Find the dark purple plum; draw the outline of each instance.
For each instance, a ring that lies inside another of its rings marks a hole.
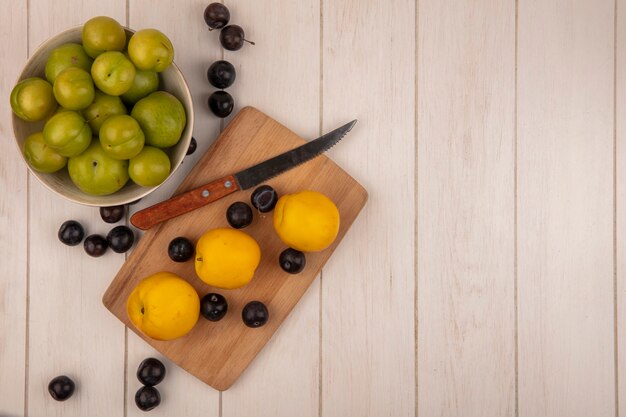
[[[204,18],[205,22],[210,29],[208,30],[219,29],[227,25],[230,19],[230,13],[228,8],[224,5],[220,3],[215,2],[210,4],[205,8],[204,13]]]
[[[236,73],[235,68],[230,62],[223,60],[218,60],[209,67],[207,71],[207,78],[211,85],[215,87],[220,89],[224,89],[230,87],[235,81],[236,77]]]
[[[234,101],[231,95],[225,91],[219,90],[221,91],[216,91],[211,94],[208,99],[208,105],[213,114],[220,118],[224,118],[228,116],[232,111],[234,107]]]
[[[141,362],[139,366],[136,374],[138,379],[143,385],[148,386],[153,386],[158,384],[164,380],[166,373],[166,369],[163,363],[159,360],[153,357],[149,357]]]
[[[151,386],[142,386],[136,393],[135,398],[135,402],[138,408],[143,411],[149,411],[155,408],[160,404],[161,400],[160,393],[155,387]]]
[[[258,301],[252,301],[247,304],[243,309],[242,314],[242,319],[245,325],[252,328],[257,328],[262,326],[266,324],[269,318],[269,313],[267,308],[262,302]]]
[[[86,238],[83,244],[85,252],[89,255],[93,257],[99,257],[103,255],[106,251],[108,247],[107,240],[102,236],[97,234],[93,234]]]
[[[178,262],[183,262],[187,261],[193,257],[194,253],[194,246],[192,242],[188,239],[184,237],[176,237],[169,243],[168,248],[168,255],[173,261]]]
[[[201,303],[200,312],[203,317],[210,321],[218,321],[222,319],[226,314],[228,309],[228,305],[225,297],[219,294],[215,293],[210,293],[201,298]]]
[[[254,207],[261,213],[265,213],[269,212],[273,210],[278,200],[278,195],[272,187],[268,185],[261,185],[255,189],[251,196],[251,202]]]
[[[287,272],[291,274],[297,274],[301,272],[304,268],[306,264],[306,259],[304,253],[293,248],[289,248],[280,253],[279,259],[279,263],[282,269]]]
[[[247,204],[243,202],[235,202],[229,206],[227,210],[226,215],[227,220],[231,227],[238,229],[244,228],[248,226],[252,223],[253,217],[253,213],[251,207]]]
[[[73,220],[68,220],[63,223],[59,229],[58,234],[58,239],[63,243],[69,246],[75,246],[79,244],[82,240],[84,236],[84,229],[81,224],[77,221]]]
[[[48,386],[48,390],[53,399],[57,401],[64,401],[70,398],[73,394],[75,390],[75,384],[72,379],[64,375],[62,375],[54,378],[50,381]]]
[[[243,45],[245,41],[253,45],[255,43],[245,39],[245,33],[242,27],[235,25],[230,25],[223,28],[220,33],[220,42],[222,46],[226,49],[231,51],[235,51],[239,50]]]
[[[186,155],[190,155],[194,153],[196,151],[197,147],[197,142],[195,138],[193,137],[192,136],[190,143],[190,144],[186,153]]]
[[[125,205],[117,205],[119,206],[101,207],[99,209],[101,217],[106,223],[115,223],[121,220],[125,213]]]
[[[120,225],[115,227],[108,232],[107,237],[107,242],[109,246],[114,252],[119,253],[124,253],[128,251],[132,246],[134,242],[135,238],[133,231],[129,227],[124,225]]]

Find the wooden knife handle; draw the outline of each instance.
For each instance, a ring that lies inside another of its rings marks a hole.
[[[130,219],[131,223],[136,227],[143,230],[149,229],[159,223],[191,211],[208,204],[234,192],[240,190],[233,175],[229,175],[202,186],[175,196],[171,198],[139,211],[132,215]]]

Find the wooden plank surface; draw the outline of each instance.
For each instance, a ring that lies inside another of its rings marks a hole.
[[[305,190],[321,191],[336,204],[341,220],[336,240],[324,250],[306,253],[306,268],[295,277],[282,271],[277,261],[279,255],[286,247],[273,229],[271,215],[259,215],[244,231],[257,241],[261,249],[261,260],[251,282],[245,286],[231,291],[208,286],[197,277],[193,262],[177,263],[164,256],[170,240],[181,235],[196,243],[206,231],[221,227],[228,227],[225,216],[227,208],[236,201],[249,201],[252,190],[241,190],[194,211],[159,224],[146,232],[128,260],[122,267],[103,296],[103,302],[110,311],[159,351],[190,373],[218,390],[226,390],[232,385],[264,346],[294,307],[337,247],[367,201],[367,191],[326,156],[321,155],[265,182],[271,186],[282,196]],[[158,341],[141,334],[137,328],[130,324],[126,306],[128,297],[141,280],[163,270],[177,274],[191,284],[201,296],[210,292],[219,292],[227,298],[230,312],[218,323],[200,319],[187,336],[169,341]],[[281,124],[254,108],[248,107],[241,110],[177,190],[176,194],[200,187],[204,184],[254,165],[306,142]],[[242,323],[240,313],[244,305],[253,300],[264,302],[272,317],[265,326],[251,330]]]
[[[228,1],[224,2],[231,11],[231,21],[242,26],[248,37],[255,42],[255,46],[245,45],[243,49],[234,52],[224,51],[224,58],[235,65],[237,73],[236,82],[228,90],[235,100],[235,112],[244,106],[251,105],[284,122],[293,131],[308,140],[320,136],[320,0],[288,2],[277,0],[260,1],[252,0]],[[316,279],[284,323],[233,387],[222,393],[222,417],[250,416],[265,417],[319,417],[319,280]],[[218,34],[214,32],[208,35],[217,38]],[[267,13],[272,9],[277,13]]]
[[[614,2],[608,0],[540,1],[519,1],[518,70],[518,230],[519,416],[615,416],[615,371],[613,251],[613,192]]]
[[[323,271],[321,307],[321,415],[346,417],[411,416],[415,414],[415,347],[414,304],[415,252],[414,235],[415,213],[415,117],[415,2],[408,0],[390,2],[348,0],[339,2],[324,1],[322,5],[322,75],[322,127],[326,130],[346,119],[358,118],[360,121],[342,145],[331,149],[330,156],[363,183],[370,193],[367,209],[357,221],[342,245]]]
[[[207,109],[206,100],[213,89],[206,80],[206,68],[222,55],[236,66],[239,76],[231,91],[238,109],[253,104],[308,139],[351,117],[360,118],[356,130],[329,155],[370,190],[368,206],[296,308],[238,382],[222,395],[166,360],[169,376],[159,387],[164,400],[153,416],[391,416],[611,416],[624,414],[626,399],[626,289],[625,285],[626,193],[624,42],[626,7],[624,0],[412,1],[353,0],[296,2],[224,0],[231,11],[231,23],[241,25],[258,46],[224,53],[218,44],[219,32],[207,32],[201,15],[208,2],[156,0],[68,0],[62,4],[51,0],[7,1],[0,22],[5,47],[0,52],[0,91],[6,99],[27,56],[45,39],[94,15],[107,14],[134,27],[159,27],[172,38],[180,65],[195,97],[197,153],[187,157],[174,178],[132,207],[131,212],[170,196],[224,127]],[[125,258],[112,253],[98,259],[87,258],[81,247],[66,248],[55,239],[59,224],[72,217],[82,221],[90,232],[106,233],[110,227],[100,220],[96,210],[66,203],[29,178],[13,144],[8,105],[0,113],[0,182],[0,247],[2,251],[0,293],[0,416],[140,416],[133,399],[138,386],[134,370],[145,356],[163,357],[107,313],[98,300]],[[76,397],[65,403],[52,402],[45,389],[49,379],[60,372],[74,375],[79,385]],[[517,262],[517,316],[515,310],[515,258]],[[517,55],[517,99],[514,67]]]
[[[82,246],[68,247],[58,242],[57,231],[62,222],[69,219],[79,220],[86,229],[87,234],[97,233],[106,235],[111,226],[102,221],[96,208],[76,205],[60,198],[46,189],[31,176],[30,182],[29,229],[29,272],[30,284],[29,301],[28,416],[62,416],[69,417],[105,415],[113,417],[124,415],[124,329],[97,301],[106,288],[111,277],[124,261],[124,256],[110,252],[100,258],[90,258],[83,250]],[[125,3],[121,0],[106,2],[91,0],[78,1],[69,6],[60,8],[45,0],[29,1],[29,45],[31,52],[45,40],[66,28],[82,24],[91,17],[99,15],[111,16],[121,22],[125,20]],[[51,378],[64,373],[74,379],[77,385],[76,399],[62,403],[55,402],[47,392],[47,385]]]
[[[27,248],[28,218],[25,214],[28,210],[27,169],[22,163],[13,139],[11,124],[11,108],[5,104],[0,111],[0,189],[5,197],[0,200],[0,245],[2,256],[2,277],[0,281],[0,369],[2,373],[0,380],[0,416],[19,416],[24,414],[26,406],[25,394],[26,380],[27,288],[28,252]],[[27,35],[27,8],[22,0],[11,0],[0,16],[0,37],[12,47],[0,49],[0,62],[22,63],[26,61],[28,52]],[[20,65],[0,65],[0,96],[7,100],[21,69]]]
[[[626,73],[626,12],[626,0],[616,0],[616,14],[615,77],[615,128],[615,212],[614,216],[615,224],[614,246],[616,305],[617,368],[616,372],[618,408],[618,415],[626,415],[626,329],[624,325],[626,321]]]
[[[418,415],[423,416],[436,415],[478,417],[515,416],[515,370],[514,211],[515,3],[484,0],[477,3],[472,1],[421,2],[419,11],[418,78],[418,263]]]
[[[206,69],[210,62],[222,56],[217,33],[210,34],[203,22],[202,15],[208,2],[198,0],[186,1],[184,7],[177,7],[175,13],[170,0],[134,0],[129,2],[128,15],[128,25],[135,29],[153,27],[165,32],[172,42],[175,49],[175,61],[183,73],[191,91],[194,105],[194,125],[193,134],[198,143],[196,152],[187,156],[178,170],[177,175],[169,180],[155,192],[129,208],[131,213],[169,197],[218,135],[220,127],[219,119],[209,116],[206,104],[208,82],[206,78]],[[220,394],[182,369],[170,362],[127,328],[127,353],[128,357],[127,376],[127,402],[126,407],[127,417],[145,415],[134,403],[135,392],[141,387],[136,377],[137,365],[148,356],[157,357],[165,363],[168,375],[166,380],[157,387],[162,395],[162,404],[150,413],[156,417],[179,414],[189,417],[218,417],[220,410]],[[163,18],[175,14],[176,18]],[[141,231],[134,229],[141,235]]]

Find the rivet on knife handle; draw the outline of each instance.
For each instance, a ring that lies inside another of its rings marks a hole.
[[[191,211],[224,197],[240,189],[233,175],[229,175],[198,188],[182,193],[162,202],[139,211],[131,216],[130,220],[133,225],[139,229],[146,230],[162,222]]]

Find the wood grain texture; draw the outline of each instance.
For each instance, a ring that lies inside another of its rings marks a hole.
[[[188,0],[180,4],[167,0],[133,0],[128,3],[129,7],[128,24],[135,29],[148,28],[156,28],[164,32],[171,40],[175,49],[175,61],[183,73],[192,94],[194,113],[194,124],[193,135],[197,142],[197,151],[186,157],[176,174],[154,192],[135,205],[129,206],[131,213],[156,203],[170,197],[186,176],[205,152],[220,132],[220,120],[209,115],[207,107],[208,85],[205,72],[210,63],[222,56],[217,33],[209,33],[201,16],[208,2],[200,0]],[[145,415],[134,403],[134,394],[140,386],[135,375],[139,362],[149,356],[156,356],[166,363],[168,375],[166,381],[158,387],[161,393],[163,401],[159,407],[151,412],[155,417],[162,416],[183,415],[187,417],[215,417],[219,416],[220,402],[219,393],[174,364],[170,363],[149,345],[127,328],[127,353],[128,357],[127,376],[127,401],[126,408],[128,417]]]
[[[617,319],[616,323],[617,335],[617,392],[619,409],[617,415],[626,415],[626,278],[626,72],[626,0],[617,0],[616,5],[616,67],[616,79],[615,92],[616,96],[615,121],[616,132],[615,141],[615,193],[615,218],[616,224],[615,237],[616,297]]]
[[[0,228],[0,416],[145,416],[134,404],[137,365],[151,355],[166,362],[168,377],[158,387],[164,401],[150,416],[228,417],[439,416],[610,416],[626,414],[626,285],[626,159],[625,0],[413,1],[356,0],[283,2],[276,0],[223,0],[231,11],[231,23],[240,25],[257,45],[226,53],[219,47],[219,32],[209,32],[201,18],[208,1],[135,0],[7,1],[0,17],[4,46],[0,51],[0,92],[6,100],[25,59],[48,37],[102,13],[136,29],[153,26],[168,34],[176,49],[176,59],[193,93],[198,150],[186,158],[178,172],[155,192],[129,208],[131,213],[170,197],[226,124],[209,112],[206,99],[213,90],[205,78],[208,65],[222,57],[236,65],[237,81],[227,91],[234,96],[236,110],[252,104],[308,140],[355,117],[359,125],[328,155],[369,189],[371,199],[325,267],[321,279],[315,279],[293,311],[235,384],[222,394],[184,371],[107,313],[99,300],[125,257],[110,252],[98,260],[87,257],[81,247],[63,247],[55,237],[60,223],[74,217],[91,233],[105,234],[113,226],[102,223],[96,210],[64,202],[29,177],[13,143],[8,105],[0,113]],[[49,379],[62,372],[73,376],[79,385],[76,395],[66,403],[53,402],[45,390]],[[518,335],[515,331],[515,212],[518,235]],[[515,98],[515,3],[518,7],[517,102]],[[517,335],[519,384],[516,410],[514,364]],[[517,112],[517,199],[515,189],[515,105]],[[419,322],[415,349],[415,308]]]
[[[30,253],[30,306],[28,411],[31,416],[96,416],[121,417],[124,413],[124,329],[97,301],[105,289],[111,277],[124,261],[123,255],[108,253],[100,258],[92,258],[86,255],[81,246],[69,247],[60,243],[57,238],[58,227],[66,220],[75,219],[82,223],[88,234],[97,233],[106,235],[111,226],[102,222],[97,209],[78,205],[59,198],[31,177],[30,184],[29,231]],[[125,3],[120,0],[105,2],[93,0],[75,1],[71,6],[61,7],[44,0],[29,1],[30,51],[49,37],[70,27],[81,24],[93,16],[108,15],[123,23],[125,16]],[[51,378],[64,373],[74,379],[77,385],[76,399],[62,403],[55,402],[47,392],[47,385]]]
[[[515,3],[484,0],[479,2],[465,1],[424,2],[420,4],[418,30],[418,246],[418,415],[423,416],[515,416],[515,406],[514,177],[515,53]]]
[[[519,413],[520,417],[615,415],[614,297],[613,286],[613,118],[614,1],[606,0],[563,0],[551,2],[528,0],[519,2],[518,73],[518,226]]]
[[[286,248],[273,230],[271,215],[260,216],[245,231],[261,245],[262,258],[254,278],[248,285],[236,290],[222,290],[210,287],[197,278],[192,262],[176,263],[163,256],[170,241],[175,237],[183,235],[195,243],[205,231],[220,227],[228,227],[224,214],[228,206],[238,200],[249,200],[252,190],[223,198],[210,205],[163,223],[148,231],[114,279],[103,298],[104,304],[123,322],[138,332],[129,322],[126,305],[129,295],[142,279],[160,271],[170,271],[180,276],[193,285],[200,296],[210,292],[224,293],[232,312],[218,322],[200,320],[187,336],[167,342],[154,340],[139,334],[151,345],[192,374],[220,391],[228,389],[256,356],[297,303],[335,249],[364,205],[368,195],[361,186],[327,157],[321,156],[267,182],[282,195],[306,189],[321,191],[334,201],[340,213],[341,221],[337,237],[331,246],[321,252],[307,253],[307,267],[295,278],[282,270],[276,261],[280,252]],[[237,171],[304,143],[302,139],[256,109],[249,107],[240,111],[208,152],[181,185],[177,192],[193,189],[213,178],[224,176],[230,172]],[[253,330],[244,326],[239,313],[244,305],[254,299],[266,304],[272,316],[265,326]]]
[[[17,146],[13,143],[11,123],[11,108],[5,104],[0,111],[0,181],[0,188],[4,197],[0,199],[0,252],[2,256],[2,276],[0,280],[0,369],[2,373],[0,380],[0,415],[11,417],[23,416],[25,408],[25,395],[27,280],[27,217],[28,205],[27,171],[21,160]],[[4,4],[4,10],[0,17],[0,35],[8,47],[0,48],[0,62],[9,63],[25,62],[28,50],[27,43],[27,15],[26,4],[20,0],[12,0]],[[8,98],[20,71],[21,65],[0,65],[0,95],[8,103]]]
[[[415,181],[415,2],[408,0],[390,2],[346,0],[341,2],[323,1],[323,90],[323,129],[327,130],[345,120],[356,118],[360,121],[341,145],[331,149],[330,156],[363,183],[370,193],[368,206],[322,273],[321,413],[324,417],[411,416],[415,415],[415,328],[414,324],[415,254]]]
[[[232,22],[241,25],[249,38],[256,42],[255,46],[245,45],[241,50],[234,52],[224,51],[224,58],[236,67],[237,77],[233,86],[228,89],[235,101],[235,111],[247,105],[252,105],[287,125],[289,129],[306,139],[313,139],[325,132],[320,132],[320,0],[306,0],[291,2],[268,0],[261,2],[254,0],[225,0],[225,4],[230,9]],[[319,279],[315,280],[287,319],[233,387],[222,394],[222,417],[252,416],[264,417],[319,417]],[[217,38],[217,33],[209,34]]]

